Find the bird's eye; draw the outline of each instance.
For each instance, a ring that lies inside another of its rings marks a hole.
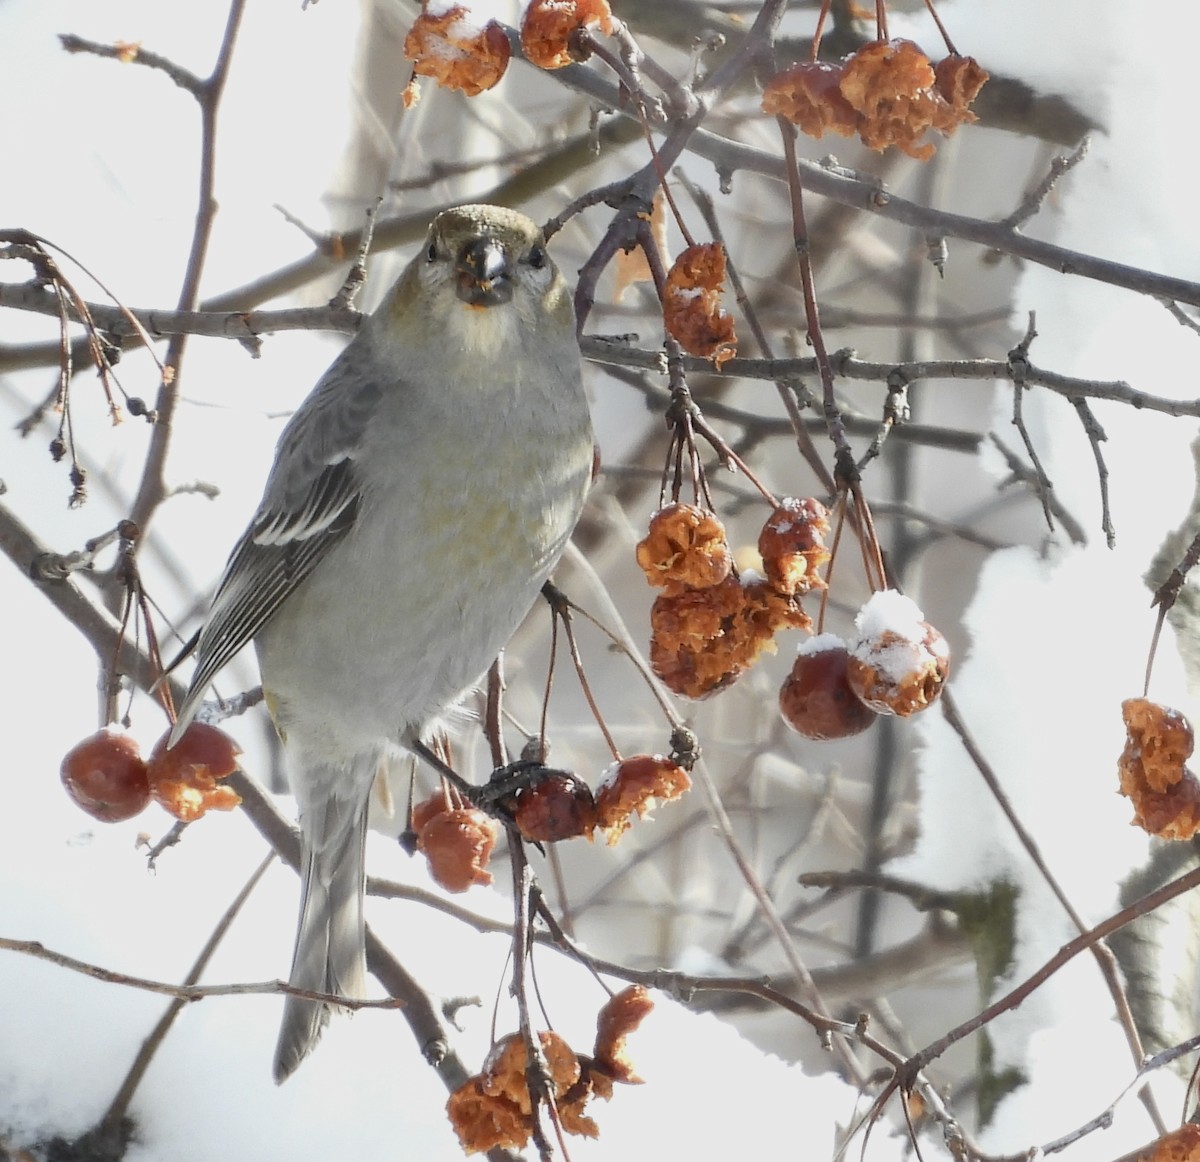
[[[431,241],[428,247],[426,254],[427,262],[432,263],[438,259],[438,249],[436,241]]]
[[[540,244],[534,246],[530,251],[527,258],[528,264],[535,269],[541,269],[546,265],[547,259],[547,255],[545,249]]]

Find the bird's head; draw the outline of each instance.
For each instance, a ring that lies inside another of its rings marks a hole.
[[[470,347],[482,347],[511,338],[515,326],[527,334],[536,334],[544,327],[562,328],[573,326],[570,298],[561,275],[548,254],[542,232],[532,220],[515,210],[489,205],[466,205],[443,211],[433,220],[421,251],[416,255],[395,288],[391,310],[410,319],[423,315],[421,325],[447,328],[447,339],[459,334]]]

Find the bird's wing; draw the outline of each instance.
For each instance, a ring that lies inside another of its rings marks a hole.
[[[382,394],[377,374],[373,378],[353,343],[330,369],[281,435],[261,505],[231,554],[205,622],[196,640],[197,668],[179,714],[176,735],[185,728],[213,677],[265,626],[292,593],[354,525],[360,504],[360,482],[355,461]]]

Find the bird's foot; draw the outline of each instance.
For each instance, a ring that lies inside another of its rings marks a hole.
[[[488,782],[482,786],[473,788],[471,797],[476,806],[493,813],[498,804],[503,810],[505,801],[511,799],[517,792],[537,785],[548,778],[570,773],[549,766],[540,759],[532,758],[522,758],[493,770]]]

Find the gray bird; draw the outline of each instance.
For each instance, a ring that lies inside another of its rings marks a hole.
[[[284,746],[302,834],[300,917],[290,980],[295,987],[350,998],[364,996],[364,851],[369,791],[387,757],[420,744],[447,709],[478,681],[526,614],[573,532],[588,485],[594,450],[570,295],[533,221],[509,209],[470,204],[438,214],[420,251],[291,419],[280,438],[262,501],[231,555],[197,640],[197,667],[172,737],[182,734],[214,676],[250,640],[256,645],[266,702]],[[328,1018],[328,1005],[288,996],[276,1052],[275,1079],[285,1080],[315,1045]]]

